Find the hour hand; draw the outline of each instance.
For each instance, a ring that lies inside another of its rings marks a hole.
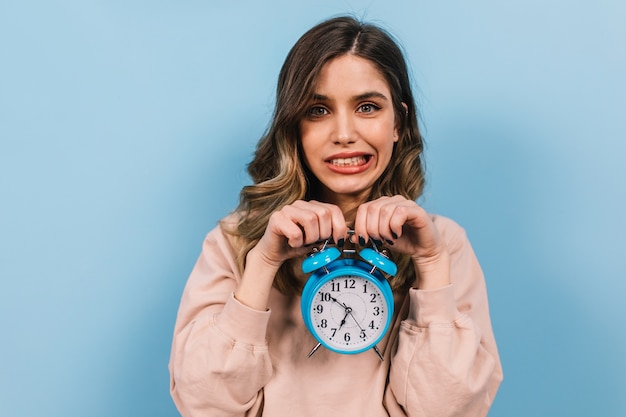
[[[338,330],[340,330],[346,322],[347,317],[351,314],[351,313],[348,308],[346,308],[346,312],[343,318],[340,323]]]

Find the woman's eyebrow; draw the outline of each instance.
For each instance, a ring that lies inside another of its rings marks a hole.
[[[327,96],[320,94],[314,93],[312,96],[312,100],[317,101],[331,101],[331,99]]]
[[[370,91],[364,93],[353,96],[352,99],[354,101],[358,101],[370,99],[375,98],[379,98],[384,100],[388,100],[387,96],[379,92],[375,91]],[[312,96],[312,100],[317,101],[334,101],[329,97],[322,94],[314,93]]]
[[[383,94],[379,92],[375,91],[369,91],[371,92],[366,92],[355,96],[354,95],[353,100],[357,101],[369,99],[374,98],[379,98],[384,100],[388,100],[388,98]]]

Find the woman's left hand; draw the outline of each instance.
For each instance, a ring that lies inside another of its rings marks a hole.
[[[362,204],[357,211],[354,227],[355,234],[362,243],[370,239],[383,242],[390,250],[411,255],[414,264],[419,273],[419,281],[418,285],[420,289],[433,289],[445,286],[450,283],[449,271],[450,265],[448,249],[431,218],[423,208],[413,201],[398,195],[391,197],[384,197]]]

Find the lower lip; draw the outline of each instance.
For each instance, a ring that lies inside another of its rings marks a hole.
[[[348,175],[361,173],[367,170],[372,165],[374,158],[370,157],[366,163],[362,165],[346,165],[344,166],[334,165],[330,163],[325,163],[330,171],[340,174]]]

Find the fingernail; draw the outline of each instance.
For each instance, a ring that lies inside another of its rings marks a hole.
[[[360,247],[361,246],[365,246],[365,240],[363,236],[359,236],[358,238],[359,242]]]
[[[395,232],[391,231],[392,236],[394,239],[398,239],[398,236]]]
[[[345,240],[344,238],[340,238],[337,242],[337,246],[341,248],[342,247],[344,246]]]
[[[374,243],[378,246],[381,246],[382,245],[382,241],[377,239],[372,239]]]
[[[386,243],[391,246],[395,245],[394,244],[394,242],[390,240],[386,240]]]

